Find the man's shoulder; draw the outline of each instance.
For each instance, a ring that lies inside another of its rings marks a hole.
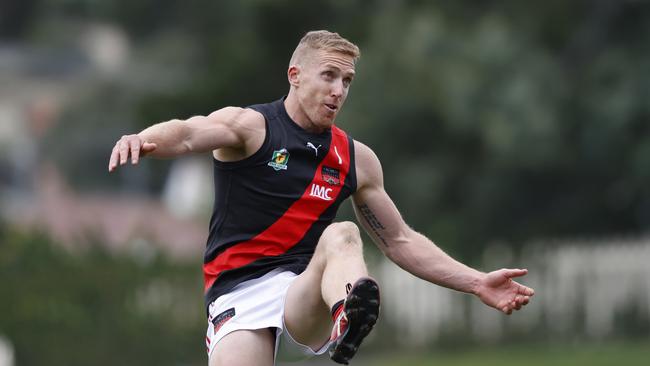
[[[264,127],[264,116],[260,113],[252,109],[232,106],[228,106],[218,110],[209,115],[208,118],[218,121],[232,128],[245,127],[245,128],[258,127]]]
[[[265,136],[265,120],[264,116],[255,110],[239,107],[225,107],[210,115],[226,130],[219,130],[226,135],[230,134],[236,142],[230,145],[224,146],[213,151],[213,154],[216,159],[222,161],[234,161],[241,160],[251,155],[262,146]]]
[[[359,189],[370,183],[381,181],[382,171],[381,165],[379,159],[372,149],[363,143],[357,140],[354,140],[357,179]]]
[[[374,152],[370,147],[358,140],[357,139],[353,139],[354,146],[355,152],[355,156],[364,158],[364,157],[368,158],[372,158],[372,157],[376,158],[376,156]]]

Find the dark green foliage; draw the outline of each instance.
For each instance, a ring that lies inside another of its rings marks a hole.
[[[0,331],[10,339],[15,348],[17,365],[197,365],[207,362],[202,346],[205,323],[198,266],[172,264],[160,256],[148,262],[139,262],[131,257],[110,254],[94,246],[73,254],[51,243],[45,236],[3,231],[0,235],[0,277],[2,281],[2,299],[0,303]]]

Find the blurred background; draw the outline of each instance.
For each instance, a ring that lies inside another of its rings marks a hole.
[[[227,105],[242,106],[274,100],[287,93],[286,71],[291,53],[306,30],[335,30],[362,48],[356,79],[337,124],[374,149],[383,164],[386,187],[408,223],[457,258],[484,271],[505,267],[527,267],[531,273],[521,281],[538,291],[526,310],[508,317],[486,308],[472,297],[426,284],[386,261],[366,237],[370,272],[382,282],[382,319],[353,364],[360,365],[610,365],[647,363],[650,353],[650,2],[641,0],[523,1],[253,0],[233,1],[113,0],[0,0],[0,365],[206,365],[204,338],[206,323],[203,306],[201,264],[212,201],[211,158],[207,154],[168,161],[146,160],[108,175],[108,157],[117,138],[161,121],[207,113]],[[305,364],[330,365],[326,357]],[[353,218],[348,204],[339,217]]]

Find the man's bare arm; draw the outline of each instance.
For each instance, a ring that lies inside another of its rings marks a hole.
[[[382,170],[378,158],[367,146],[355,141],[355,151],[357,171],[358,189],[353,198],[355,212],[362,225],[386,256],[402,268],[415,275],[432,283],[456,290],[477,295],[484,303],[508,314],[526,304],[533,294],[533,290],[514,282],[511,278],[524,275],[526,270],[504,269],[486,274],[469,267],[453,259],[427,238],[413,230],[405,223],[396,207],[384,189]]]
[[[147,128],[138,134],[122,136],[113,149],[109,162],[109,171],[113,171],[120,165],[127,164],[130,156],[132,164],[137,164],[141,156],[148,155],[155,157],[164,158],[173,157],[189,153],[196,153],[212,151],[223,148],[228,149],[240,150],[242,155],[246,156],[251,154],[260,146],[264,136],[264,119],[262,115],[253,110],[234,107],[227,107],[214,112],[207,116],[195,116],[185,120],[176,119],[156,124]]]

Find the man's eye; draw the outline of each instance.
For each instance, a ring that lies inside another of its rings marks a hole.
[[[345,78],[343,79],[343,83],[345,86],[349,86],[351,84],[352,80],[351,78]]]
[[[321,74],[326,78],[329,79],[333,78],[334,75],[332,71],[326,71]]]

